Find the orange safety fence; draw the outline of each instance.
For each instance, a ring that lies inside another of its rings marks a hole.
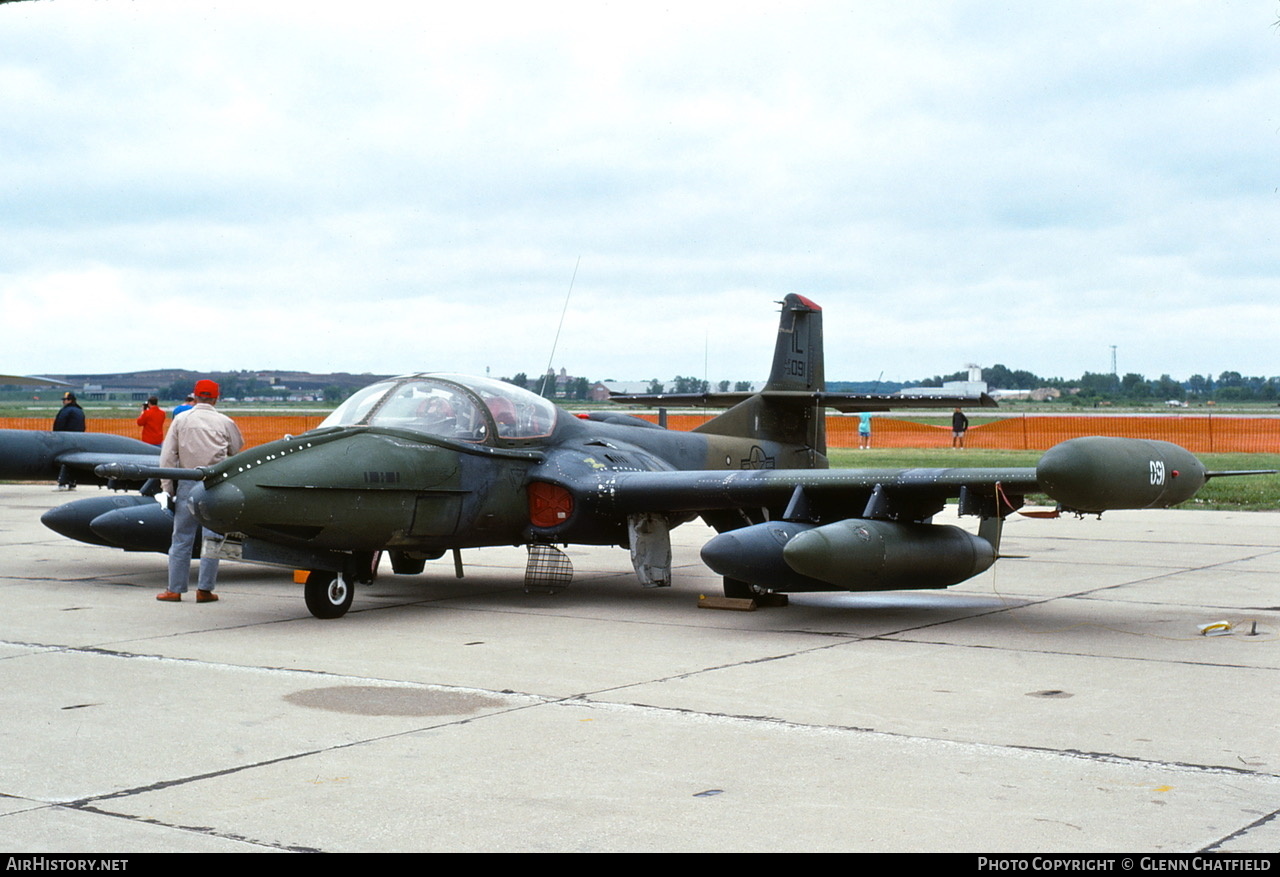
[[[971,426],[965,437],[966,447],[1009,450],[1045,450],[1066,439],[1095,435],[1156,439],[1177,443],[1195,453],[1280,453],[1280,418],[1221,415],[1137,415],[1133,416],[1091,415],[1032,415],[999,418]],[[883,448],[949,448],[952,437],[950,423],[932,424],[883,416],[872,417],[872,446]],[[831,448],[858,448],[858,417],[831,416],[827,417],[827,441]],[[669,429],[690,430],[712,418],[708,415],[671,415],[667,418]],[[656,415],[638,415],[656,423]]]
[[[1057,416],[1024,415],[997,419],[971,426],[965,437],[966,446],[974,448],[1017,450],[1045,450],[1060,442],[1073,438],[1098,435],[1162,440],[1176,443],[1195,453],[1280,453],[1280,418],[1211,415],[1199,416],[1176,415],[1154,416]],[[949,423],[935,425],[877,417],[873,421],[873,447],[950,447],[952,435]],[[857,447],[857,421],[851,418],[829,417],[828,422],[828,442],[831,447]]]
[[[297,435],[317,427],[324,418],[320,416],[246,416],[240,415],[233,418],[240,429],[247,447],[252,447],[282,438],[286,435]],[[89,416],[86,426],[88,432],[115,434],[137,439],[140,435],[140,429],[134,419],[120,418],[96,418]],[[0,429],[50,430],[51,417],[32,418],[0,417]],[[172,421],[166,422],[166,430]]]
[[[973,425],[966,434],[966,445],[975,449],[1043,450],[1070,438],[1093,435],[1157,439],[1174,442],[1195,453],[1280,453],[1280,418],[1221,415],[1019,415]],[[950,424],[931,424],[876,415],[872,421],[872,447],[919,448],[942,448],[951,446]],[[322,416],[239,416],[235,418],[248,448],[316,428],[322,420]],[[858,417],[828,416],[827,421],[828,446],[835,448],[858,448]],[[132,418],[89,418],[88,431],[138,438],[140,429]],[[49,430],[50,417],[0,418],[0,429]],[[668,418],[668,428],[685,432],[711,419],[711,415],[672,414]],[[655,422],[656,415],[638,415]]]

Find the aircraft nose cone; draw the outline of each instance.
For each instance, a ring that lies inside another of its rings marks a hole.
[[[246,499],[240,488],[231,483],[225,481],[212,486],[197,484],[191,493],[190,500],[196,517],[204,527],[220,533],[234,532],[238,530]]]

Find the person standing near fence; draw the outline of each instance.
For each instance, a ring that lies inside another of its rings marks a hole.
[[[162,445],[164,437],[165,411],[159,407],[158,397],[150,396],[143,408],[135,424],[141,428],[141,440],[148,444],[156,446]]]
[[[78,402],[74,393],[66,392],[62,400],[62,407],[55,417],[52,427],[52,431],[81,432],[86,432],[86,419],[85,414]]]
[[[965,445],[965,435],[969,426],[969,421],[966,415],[962,411],[958,406],[954,411],[952,418],[952,449],[963,449]]]
[[[869,449],[871,446],[871,433],[872,425],[870,412],[863,412],[859,414],[859,449]]]
[[[56,415],[51,429],[56,432],[86,432],[86,417],[74,393],[67,391],[63,396],[61,408]],[[76,490],[77,483],[68,466],[64,465],[60,467],[56,490]]]

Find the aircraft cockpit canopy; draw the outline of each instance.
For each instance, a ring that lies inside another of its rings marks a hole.
[[[407,376],[373,384],[355,393],[321,423],[320,428],[357,425],[400,428],[449,439],[468,442],[517,441],[546,437],[554,428],[557,408],[549,401],[512,384],[469,376],[443,374]]]

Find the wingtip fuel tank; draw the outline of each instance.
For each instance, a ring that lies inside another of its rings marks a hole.
[[[152,551],[164,553],[169,550],[172,527],[172,514],[163,506],[150,497],[114,494],[78,500],[46,511],[40,519],[43,524],[58,534],[83,542],[134,551]]]
[[[1206,482],[1206,470],[1198,458],[1178,445],[1166,441],[1112,437],[1083,437],[1060,443],[1045,453],[1036,467],[1036,477],[1042,489],[1065,508],[1073,511],[1096,513],[1111,509],[1145,509],[1170,507],[1191,498]]]

